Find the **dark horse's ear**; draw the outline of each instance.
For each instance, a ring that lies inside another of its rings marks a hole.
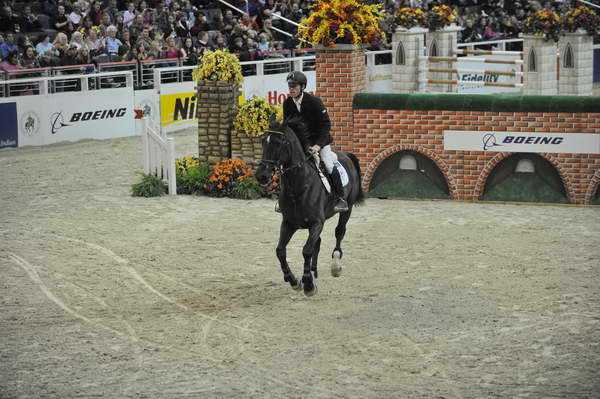
[[[274,130],[279,131],[281,126],[277,121],[276,116],[275,114],[271,116],[269,120],[269,130]]]

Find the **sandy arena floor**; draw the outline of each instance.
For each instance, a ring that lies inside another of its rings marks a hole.
[[[334,220],[324,228],[318,296],[307,298],[284,283],[274,251],[281,219],[270,200],[246,201],[185,196],[146,199],[130,197],[130,188],[142,166],[140,137],[0,151],[0,398],[515,398],[600,398],[600,209],[588,207],[483,204],[445,201],[368,200],[366,206],[355,209],[344,244],[346,269],[339,279],[330,276],[328,256],[334,246]],[[197,153],[194,131],[175,134],[178,156]],[[297,233],[287,251],[297,276],[301,271],[301,249],[307,232]]]

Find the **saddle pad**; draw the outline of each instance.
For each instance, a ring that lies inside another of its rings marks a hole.
[[[346,170],[342,164],[336,159],[334,162],[334,166],[338,171],[340,175],[342,184],[344,187],[348,185],[349,181],[349,177]],[[331,187],[328,179],[320,168],[318,168],[318,172],[322,182],[327,192],[331,194]]]

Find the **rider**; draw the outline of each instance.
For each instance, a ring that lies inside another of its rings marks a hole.
[[[334,212],[343,212],[348,210],[348,206],[343,196],[344,191],[339,172],[334,166],[334,156],[330,145],[333,141],[330,131],[331,123],[327,110],[320,98],[304,91],[307,85],[307,78],[301,71],[293,71],[288,74],[286,78],[290,95],[283,104],[283,108],[284,120],[299,115],[309,130],[309,153],[319,153],[319,154],[331,179],[334,191],[337,198],[334,207]]]

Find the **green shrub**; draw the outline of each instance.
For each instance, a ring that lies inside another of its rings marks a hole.
[[[132,191],[132,196],[151,197],[160,196],[166,194],[168,190],[167,184],[163,182],[161,178],[158,177],[151,174],[138,173],[141,177],[141,181],[137,183],[131,185]]]
[[[253,176],[249,176],[239,180],[234,184],[232,192],[232,197],[239,199],[256,199],[260,198],[265,195],[263,188]]]
[[[208,180],[212,173],[212,169],[208,164],[200,163],[198,165],[183,171],[178,171],[176,175],[177,185],[177,192],[180,194],[199,194],[204,192],[204,188],[208,181]]]

